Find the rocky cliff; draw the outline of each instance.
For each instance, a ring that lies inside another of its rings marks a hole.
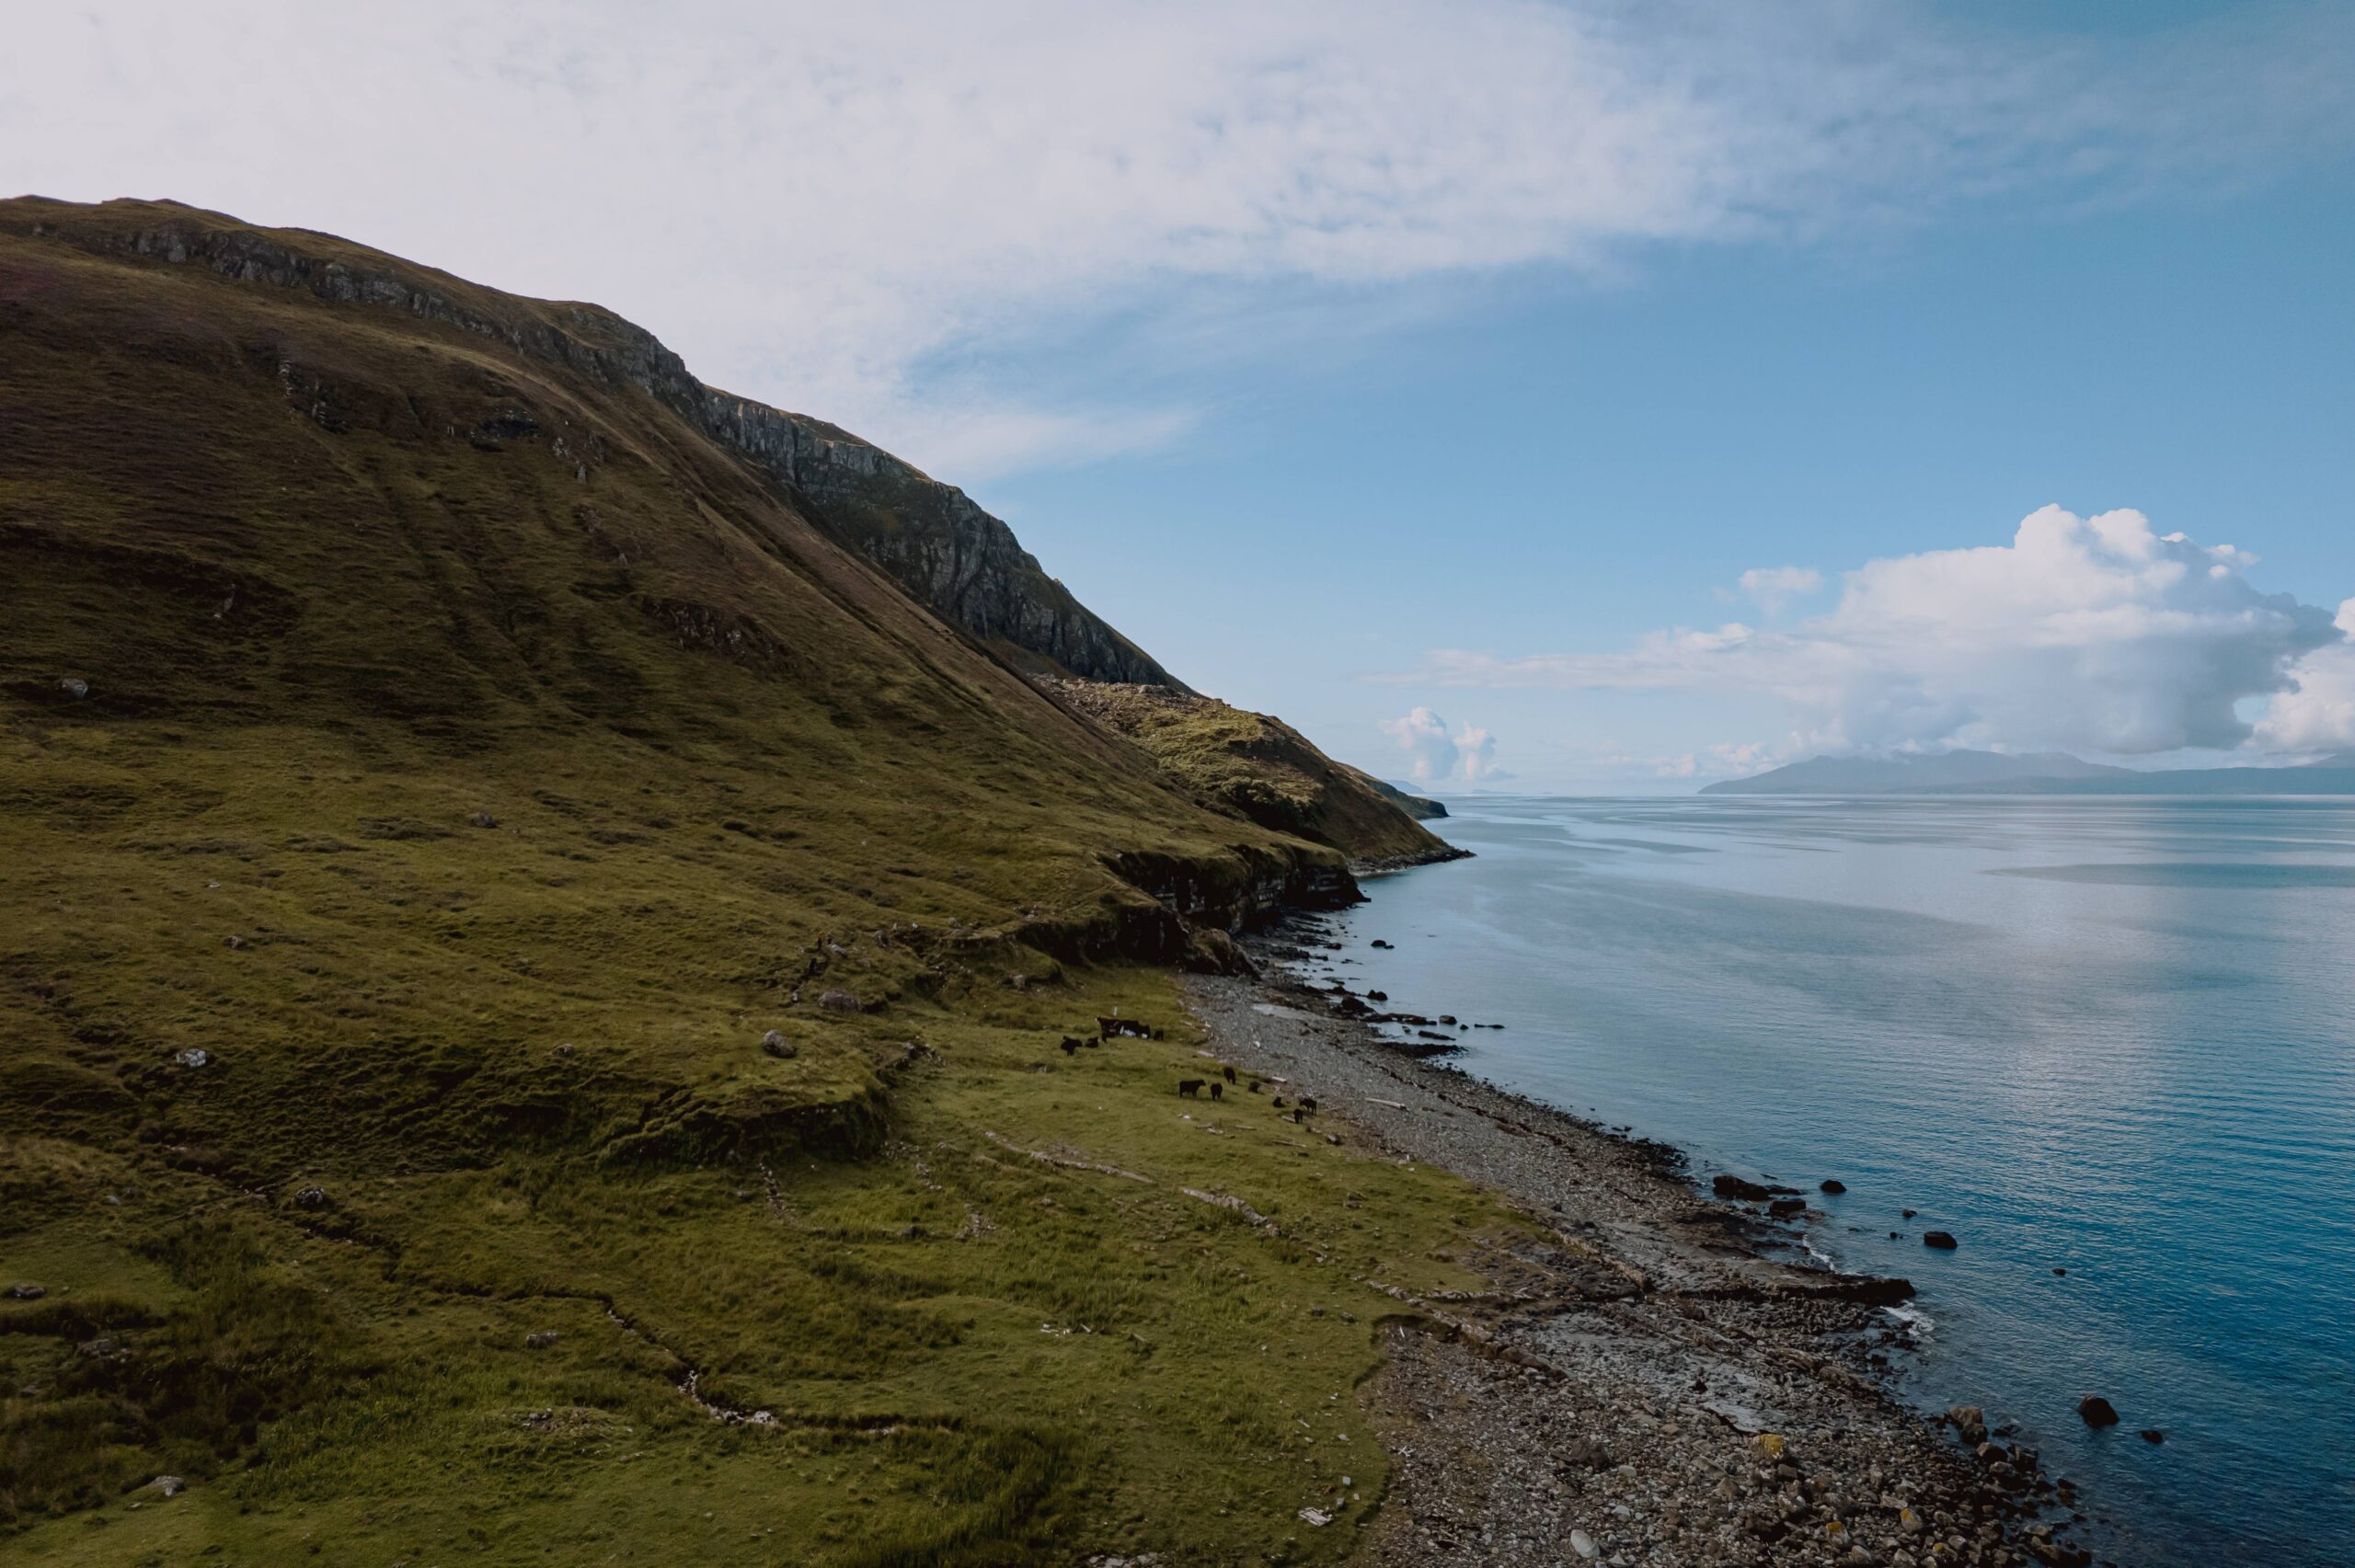
[[[458,326],[550,365],[649,394],[700,431],[755,464],[804,515],[878,564],[923,602],[1021,666],[1109,681],[1177,684],[1174,677],[1048,576],[1005,524],[949,486],[838,427],[706,386],[654,335],[599,306],[509,296],[325,235],[301,232],[300,245],[216,214],[166,202],[111,202],[97,208],[33,200],[13,203],[12,219],[31,234],[96,251],[117,251],[202,267],[229,278],[304,290],[327,302],[377,306]]]

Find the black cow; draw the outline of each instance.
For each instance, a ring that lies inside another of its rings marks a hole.
[[[1223,1066],[1222,1070],[1224,1082],[1228,1083],[1234,1083],[1237,1082],[1237,1076],[1235,1069],[1231,1066]]]
[[[1146,1024],[1135,1020],[1098,1017],[1099,1038],[1108,1040],[1118,1037],[1149,1038],[1152,1033]]]
[[[1212,1081],[1208,1085],[1211,1098],[1214,1101],[1222,1100],[1223,1084],[1218,1081]]]
[[[1060,1047],[1066,1056],[1073,1056],[1080,1047],[1081,1042],[1075,1037],[1065,1036],[1060,1039]]]
[[[1198,1079],[1189,1079],[1178,1082],[1178,1092],[1181,1097],[1198,1097],[1204,1081]]]

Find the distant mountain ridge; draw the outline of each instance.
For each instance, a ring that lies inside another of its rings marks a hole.
[[[2355,751],[2343,751],[2312,763],[2281,767],[2244,766],[2207,769],[2139,770],[2089,762],[2062,752],[2012,754],[1959,750],[1942,753],[1900,754],[1885,758],[1819,756],[1745,779],[1723,781],[1705,787],[1700,793],[1715,795],[1870,795],[1947,794],[2298,795],[2355,795]]]
[[[1982,750],[1959,750],[1939,753],[1901,753],[1883,758],[1819,756],[1745,779],[1723,781],[1705,787],[1703,794],[1886,794],[1983,787],[1991,784],[2032,779],[2085,779],[2128,775],[2127,769],[2085,762],[2071,755],[2054,752],[2012,755]]]

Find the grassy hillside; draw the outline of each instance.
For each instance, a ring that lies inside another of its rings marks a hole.
[[[1394,866],[1449,858],[1459,853],[1416,820],[1402,794],[1328,758],[1291,727],[1269,715],[1255,714],[1199,694],[1162,686],[1046,679],[1041,684],[1109,729],[1131,739],[1182,785],[1201,799],[1279,832],[1338,848],[1361,867]]]
[[[1345,1552],[1350,1531],[1299,1523],[1350,1473],[1361,1517],[1384,1471],[1354,1410],[1384,1298],[1354,1280],[1445,1285],[1513,1223],[1474,1194],[1281,1123],[1255,1099],[1208,1111],[1170,1090],[1202,1067],[1162,963],[1218,954],[1208,931],[1258,898],[1338,887],[1340,854],[1202,808],[1122,741],[1077,718],[798,510],[789,488],[586,349],[638,341],[603,312],[497,294],[322,235],[254,233],[190,209],[0,202],[0,1556],[32,1562],[995,1562],[1150,1549],[1197,1562]],[[1056,1040],[1114,1009],[1166,1025],[1168,1037],[1064,1055]],[[435,307],[365,280],[428,279]],[[1241,1197],[1271,1226],[1196,1196]]]
[[[1437,799],[1409,793],[1397,786],[1348,764],[1339,765],[1376,795],[1392,803],[1419,821],[1443,819],[1449,815],[1446,806]]]

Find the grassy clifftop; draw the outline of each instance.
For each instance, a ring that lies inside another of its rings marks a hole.
[[[1181,784],[1200,797],[1269,829],[1338,848],[1361,867],[1380,868],[1452,858],[1460,853],[1417,821],[1410,797],[1327,757],[1292,727],[1269,715],[1255,714],[1193,692],[1161,686],[1049,679],[1041,683],[1111,731],[1130,738]]]
[[[1282,1124],[1254,1101],[1206,1116],[1169,1087],[1203,1068],[1162,968],[1253,901],[1342,887],[1341,853],[1202,807],[1126,742],[1074,715],[804,511],[776,475],[615,365],[652,340],[593,308],[514,299],[318,235],[253,231],[180,207],[0,202],[0,1554],[34,1562],[985,1562],[1150,1549],[1200,1562],[1345,1552],[1347,1529],[1305,1529],[1297,1510],[1379,1496],[1382,1459],[1352,1410],[1386,1298],[1357,1281],[1442,1287],[1511,1221],[1477,1195]],[[1167,1037],[1063,1054],[1057,1039],[1115,1010],[1164,1025]]]

